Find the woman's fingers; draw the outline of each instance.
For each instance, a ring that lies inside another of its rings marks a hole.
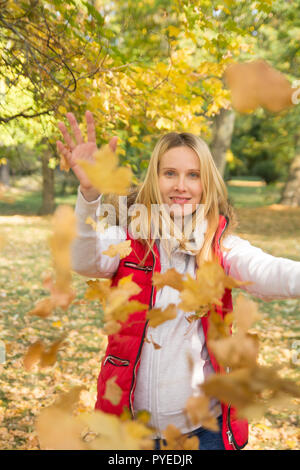
[[[67,113],[66,116],[69,122],[74,134],[77,144],[81,144],[84,143],[83,137],[80,129],[76,119],[73,113],[69,112],[71,113]]]
[[[117,141],[118,137],[116,136],[115,136],[109,141],[109,145],[112,151],[115,152],[116,150],[117,145]]]
[[[71,155],[71,151],[66,148],[61,141],[58,141],[56,142],[57,148],[58,153],[62,155],[66,158],[70,165]]]
[[[90,111],[86,111],[85,116],[86,116],[87,128],[87,133],[88,141],[91,142],[96,142],[96,137],[95,126],[93,116],[91,112]]]
[[[59,121],[58,126],[64,138],[65,142],[72,151],[75,147],[75,144],[72,139],[64,123]]]

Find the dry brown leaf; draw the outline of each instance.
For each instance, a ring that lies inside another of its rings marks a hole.
[[[207,396],[216,398],[224,403],[231,404],[237,408],[239,417],[243,417],[249,419],[261,417],[274,403],[278,406],[281,400],[285,407],[288,398],[295,397],[300,398],[300,388],[294,381],[282,378],[278,375],[278,371],[273,367],[265,367],[257,365],[252,368],[246,368],[235,370],[226,374],[213,374],[202,384],[200,388]]]
[[[242,113],[246,113],[254,111],[259,105],[272,112],[279,112],[292,106],[292,94],[294,91],[289,82],[282,73],[272,67],[263,60],[258,60],[252,62],[236,64],[232,64],[225,70],[225,77],[227,84],[231,91],[233,108]]]
[[[52,314],[53,308],[54,310],[55,306],[53,299],[49,297],[44,299],[37,302],[35,306],[32,310],[28,312],[28,315],[33,315],[38,316],[42,318],[45,318]]]
[[[105,301],[109,294],[111,285],[111,279],[101,279],[103,280],[87,281],[87,283],[89,287],[86,291],[85,294],[85,298],[90,300],[94,300],[98,299],[101,303],[105,303]]]
[[[29,371],[34,365],[40,361],[40,359],[42,352],[44,348],[42,343],[41,341],[37,341],[29,347],[29,348],[23,359],[23,363],[25,370]]]
[[[177,312],[177,308],[175,304],[169,304],[163,311],[159,308],[150,309],[147,314],[146,318],[149,319],[149,326],[154,328],[163,323],[166,321],[176,318]]]
[[[88,425],[91,431],[97,433],[98,437],[89,443],[89,448],[93,450],[136,450],[153,449],[153,441],[149,438],[153,434],[153,430],[147,427],[140,421],[125,420],[124,417],[120,418],[114,415],[106,413],[97,410],[92,413],[85,413],[80,415],[80,419],[87,425]]]
[[[233,312],[237,329],[238,331],[246,333],[256,321],[260,320],[261,317],[258,312],[258,307],[256,303],[246,298],[243,294],[239,294],[236,300]]]
[[[196,436],[190,437],[186,435],[181,434],[180,430],[171,424],[166,427],[163,433],[164,438],[167,442],[166,446],[162,441],[160,445],[161,450],[198,450],[199,446],[199,441]]]
[[[209,407],[210,402],[209,398],[203,395],[204,396],[191,396],[187,401],[185,408],[185,410],[193,425],[197,425],[197,427],[202,426],[213,431],[219,431],[219,427],[216,419],[211,413]]]
[[[62,345],[65,339],[65,335],[63,337],[53,343],[47,351],[42,341],[38,341],[31,345],[28,350],[23,359],[24,368],[28,371],[36,364],[39,364],[39,368],[52,367],[56,363],[57,357],[57,353],[59,349]]]
[[[53,343],[47,351],[44,350],[41,355],[40,362],[40,368],[52,367],[56,362],[57,360],[57,355],[58,351],[61,347],[65,339],[65,335],[63,337]]]
[[[208,341],[208,346],[215,356],[219,364],[225,367],[229,367],[232,369],[236,369],[246,367],[254,367],[257,361],[259,350],[259,341],[257,335],[246,333],[238,333],[233,336],[216,340]]]
[[[53,224],[53,234],[50,238],[49,241],[55,272],[55,288],[61,292],[69,292],[71,280],[71,263],[70,246],[73,240],[76,236],[76,220],[73,209],[68,206],[59,206],[55,212],[52,222]]]
[[[41,447],[42,449],[65,450],[88,450],[88,445],[83,442],[81,435],[85,427],[85,424],[81,422],[80,417],[75,417],[72,415],[72,411],[79,399],[80,393],[83,389],[83,387],[74,387],[71,391],[65,394],[61,395],[53,405],[42,410],[36,421],[36,429]]]
[[[126,195],[128,192],[130,187],[132,176],[132,172],[130,168],[124,167],[118,167],[118,157],[111,149],[109,145],[105,145],[93,155],[95,159],[95,163],[90,163],[79,159],[78,163],[83,169],[94,187],[98,189],[101,194],[109,194],[113,193],[121,195]]]
[[[188,312],[193,311],[199,312],[202,317],[207,311],[207,306],[216,305],[221,305],[221,299],[226,288],[240,287],[249,283],[238,281],[231,277],[226,275],[224,269],[220,266],[218,262],[205,262],[196,272],[196,280],[189,273],[184,281],[183,279],[183,288],[180,295],[182,301],[178,307],[183,310]]]
[[[182,275],[175,270],[175,268],[170,268],[172,269],[168,269],[165,273],[154,273],[153,276],[153,285],[156,286],[157,290],[161,289],[163,286],[167,285],[179,291],[181,291],[183,287],[183,275]]]
[[[63,171],[69,172],[70,168],[69,164],[64,156],[60,154],[60,170]]]
[[[116,383],[117,376],[115,376],[107,380],[106,385],[105,392],[103,396],[103,398],[109,400],[114,406],[118,405],[121,399],[123,393],[121,388]]]
[[[107,250],[102,252],[102,254],[112,257],[119,255],[121,260],[130,254],[132,250],[131,245],[131,240],[126,240],[126,241],[116,244],[111,244]]]

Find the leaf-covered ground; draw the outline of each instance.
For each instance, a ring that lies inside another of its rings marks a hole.
[[[73,274],[73,285],[77,292],[77,297],[67,312],[57,309],[55,314],[45,319],[27,315],[36,302],[49,294],[42,286],[42,275],[52,269],[47,240],[51,230],[49,217],[17,215],[0,216],[0,232],[6,236],[6,243],[0,253],[0,274],[1,278],[0,295],[1,310],[0,315],[0,326],[1,338],[6,346],[6,362],[0,365],[0,449],[40,449],[34,426],[36,417],[42,408],[51,404],[62,391],[69,391],[72,386],[82,385],[88,388],[81,403],[82,409],[93,409],[96,395],[96,385],[100,362],[105,348],[105,339],[101,333],[101,311],[96,302],[86,302],[83,298],[87,279]],[[259,305],[262,318],[256,325],[260,340],[260,364],[281,366],[281,376],[300,381],[300,330],[299,325],[300,299],[266,302],[253,298]],[[239,209],[240,226],[238,232],[244,238],[272,254],[300,261],[300,209],[280,210],[275,206],[271,208],[264,207]],[[299,415],[296,405],[294,409],[270,409],[263,419],[250,423],[250,437],[247,449],[300,449]],[[67,341],[58,355],[58,361],[51,369],[24,371],[22,360],[30,344],[39,339],[49,345],[63,334],[67,332]],[[299,401],[294,400],[299,410]]]

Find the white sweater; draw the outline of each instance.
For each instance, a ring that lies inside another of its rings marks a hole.
[[[135,411],[145,409],[151,413],[151,424],[157,431],[156,437],[159,437],[168,424],[174,424],[183,434],[199,427],[201,423],[193,426],[188,421],[184,409],[187,399],[198,391],[197,384],[201,383],[214,371],[207,352],[201,321],[188,323],[186,319],[187,312],[178,309],[176,318],[165,322],[156,328],[148,327],[147,337],[160,345],[162,349],[155,349],[151,343],[144,342],[138,374],[133,406]],[[231,251],[224,251],[223,255],[225,272],[240,281],[250,281],[254,284],[244,287],[249,293],[265,300],[296,298],[300,298],[300,262],[272,256],[253,246],[247,241],[236,236],[224,234],[223,245]],[[110,245],[126,240],[126,232],[122,227],[114,226],[107,228],[103,233],[94,230],[90,224],[85,223],[88,216],[95,220],[100,206],[101,196],[95,201],[87,202],[78,189],[78,195],[76,204],[77,228],[78,235],[72,246],[72,268],[79,274],[93,278],[111,278],[117,271],[119,264],[119,254],[113,258],[102,254]],[[174,251],[170,259],[166,254],[161,243],[157,242],[160,254],[161,272],[173,267],[180,273],[187,273],[195,278],[195,256],[178,249]],[[168,286],[164,286],[157,293],[154,307],[163,309],[172,302],[178,304],[180,300],[178,291]],[[221,412],[220,402],[211,399],[211,410],[217,417]],[[189,357],[193,359],[194,365],[191,370]]]

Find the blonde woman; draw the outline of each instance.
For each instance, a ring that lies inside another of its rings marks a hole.
[[[189,133],[170,133],[161,137],[153,150],[145,180],[128,198],[128,216],[122,218],[123,224],[116,222],[103,232],[95,230],[85,222],[89,216],[95,219],[103,204],[102,197],[91,184],[84,172],[77,164],[78,158],[93,161],[93,154],[97,150],[92,113],[86,112],[88,142],[84,141],[75,117],[71,112],[67,114],[74,140],[63,123],[58,123],[65,142],[57,141],[58,152],[66,158],[79,181],[76,211],[78,222],[78,236],[72,248],[73,269],[82,275],[94,278],[111,278],[114,286],[123,277],[133,273],[133,279],[141,288],[140,294],[131,297],[154,308],[164,309],[172,303],[179,304],[179,291],[167,286],[157,291],[152,284],[152,274],[174,268],[180,273],[195,277],[197,268],[206,260],[217,260],[226,272],[238,280],[252,282],[244,287],[249,293],[266,300],[300,297],[300,262],[272,256],[231,233],[236,224],[233,211],[227,199],[226,186],[215,165],[208,147],[203,140]],[[241,449],[247,444],[248,422],[237,418],[234,408],[213,398],[210,403],[211,413],[217,418],[220,428],[219,432],[210,431],[199,424],[192,426],[184,410],[188,397],[199,394],[199,386],[209,375],[223,370],[206,346],[209,315],[189,324],[184,311],[177,309],[177,317],[154,328],[150,327],[146,318],[147,311],[132,313],[118,333],[108,337],[108,345],[98,379],[98,394],[95,408],[118,415],[127,407],[133,415],[140,410],[148,410],[151,415],[150,423],[155,429],[155,448],[159,449],[162,432],[172,423],[184,434],[198,436],[200,450]],[[107,380],[114,376],[123,393],[120,403],[115,406],[103,397]],[[112,244],[117,244],[131,238],[132,253],[122,259],[117,255],[113,258],[102,254]],[[226,289],[218,312],[223,318],[232,308],[231,291]],[[135,226],[137,211],[131,210],[135,204],[144,212],[135,231],[125,225],[127,220]],[[146,339],[151,339],[162,347],[156,350]],[[116,138],[112,138],[109,144],[112,149],[116,150]]]

